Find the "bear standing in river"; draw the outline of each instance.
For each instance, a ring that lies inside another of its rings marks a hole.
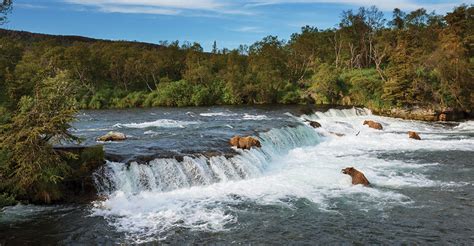
[[[370,183],[367,179],[363,173],[352,167],[350,167],[342,169],[342,173],[349,175],[352,177],[352,184],[354,185],[361,184],[365,186],[369,186],[370,184]]]
[[[365,120],[363,123],[363,125],[367,125],[371,128],[379,130],[383,130],[383,128],[382,124],[379,123],[371,120]]]

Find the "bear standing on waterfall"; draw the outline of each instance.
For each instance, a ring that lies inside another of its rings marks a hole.
[[[370,183],[367,179],[363,173],[352,167],[350,167],[342,169],[342,173],[349,175],[352,177],[352,184],[354,185],[361,184],[365,186],[369,186],[370,184]]]
[[[261,146],[261,144],[259,140],[252,137],[247,136],[247,137],[234,136],[229,142],[231,145],[241,149],[245,149],[249,150],[253,147],[257,147],[260,148]]]

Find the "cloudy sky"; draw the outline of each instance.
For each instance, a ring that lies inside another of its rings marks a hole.
[[[324,0],[163,0],[14,0],[14,10],[10,17],[10,21],[3,28],[53,34],[79,35],[105,39],[122,40],[133,40],[156,43],[162,40],[198,41],[208,51],[215,39],[219,47],[235,48],[240,44],[250,44],[268,35],[276,35],[283,39],[288,39],[292,33],[300,31],[301,26],[308,25],[324,28],[335,27],[339,20],[341,12],[348,9],[356,9],[361,6],[367,6],[375,5],[389,17],[391,10],[396,7],[408,11],[423,7],[428,10],[442,14],[463,3],[473,4],[474,0]]]

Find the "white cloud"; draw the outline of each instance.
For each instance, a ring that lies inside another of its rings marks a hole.
[[[367,6],[375,5],[383,11],[390,11],[397,8],[408,11],[420,8],[424,8],[430,11],[435,9],[439,14],[450,10],[455,6],[462,4],[462,0],[444,0],[444,2],[432,3],[421,3],[414,0],[385,0],[381,1],[367,0],[240,0],[242,1],[234,0],[61,0],[65,2],[78,5],[94,7],[98,10],[104,12],[133,13],[173,15],[208,16],[237,15],[255,15],[257,10],[264,6],[287,4],[337,4],[351,6]]]
[[[32,4],[24,3],[16,3],[15,2],[14,7],[24,8],[35,9],[42,9],[46,8],[45,6]]]
[[[260,27],[252,26],[243,26],[245,27],[240,27],[235,29],[231,29],[231,30],[236,32],[251,33],[263,33],[263,31]]]
[[[253,13],[240,8],[229,2],[213,0],[191,0],[193,1],[185,0],[63,0],[64,2],[77,5],[94,7],[103,12],[133,13],[156,14],[175,15],[180,14],[184,14],[198,16],[203,16],[207,13],[220,14],[249,15]]]
[[[100,11],[110,13],[120,13],[141,14],[146,14],[167,15],[177,15],[182,11],[178,10],[170,9],[166,9],[151,7],[144,7],[126,6],[128,7],[122,6],[100,6],[99,9]]]
[[[120,5],[125,6],[139,6],[156,7],[176,9],[181,9],[204,10],[215,10],[223,7],[223,5],[214,0],[195,0],[191,1],[185,0],[66,0],[66,2],[77,4],[85,5],[106,6],[116,6]]]
[[[268,5],[287,4],[301,4],[318,3],[337,4],[357,6],[370,6],[374,5],[382,10],[386,11],[390,11],[395,8],[399,8],[406,11],[413,10],[420,8],[424,8],[428,10],[437,10],[442,11],[451,10],[455,6],[461,5],[464,1],[460,0],[445,0],[444,2],[434,3],[418,3],[414,0],[382,0],[378,1],[370,0],[249,0],[246,5],[248,7],[255,7]]]

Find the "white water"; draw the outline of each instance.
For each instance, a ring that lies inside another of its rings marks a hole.
[[[270,119],[265,115],[255,115],[247,114],[248,113],[244,114],[243,119],[246,120],[265,120]]]
[[[213,113],[200,113],[200,116],[207,117],[223,116],[226,117],[230,116],[234,116],[238,115],[234,113],[222,112],[215,112]]]
[[[138,129],[145,128],[153,127],[166,128],[183,128],[189,125],[195,124],[199,124],[199,122],[195,121],[180,121],[168,119],[162,119],[150,122],[136,123],[119,123],[114,125],[114,127],[120,128],[124,127],[129,128],[140,128]]]
[[[369,209],[382,210],[394,206],[411,206],[412,200],[396,191],[402,187],[425,187],[447,185],[435,180],[431,180],[424,174],[426,169],[433,168],[442,163],[420,164],[398,161],[388,161],[378,158],[376,154],[422,150],[472,150],[474,143],[472,138],[452,138],[452,132],[464,130],[466,128],[449,130],[426,123],[372,116],[367,110],[353,109],[349,110],[333,110],[308,116],[295,117],[296,121],[304,122],[305,119],[315,120],[322,124],[323,128],[315,129],[305,125],[294,128],[275,129],[259,135],[263,148],[244,151],[232,158],[214,157],[208,159],[204,157],[191,158],[186,156],[182,163],[172,159],[157,159],[146,165],[132,164],[127,168],[124,164],[109,162],[105,171],[97,179],[104,194],[108,194],[108,199],[95,205],[94,214],[108,218],[111,224],[137,242],[161,239],[171,229],[177,226],[196,230],[213,231],[226,230],[236,222],[237,218],[232,215],[230,205],[249,201],[262,205],[273,205],[292,206],[286,199],[293,197],[306,199],[317,205],[323,210],[330,206],[333,199],[346,199],[353,204],[354,209],[364,210]],[[374,186],[370,188],[351,185],[349,176],[341,174],[341,169],[348,166],[353,166],[362,171]],[[383,123],[384,131],[373,130],[361,124],[367,118]],[[423,140],[418,141],[407,138],[407,130],[418,131]],[[330,132],[346,134],[343,138],[335,136]]]
[[[455,127],[456,130],[465,131],[472,131],[470,132],[474,131],[474,121],[466,121],[468,122],[464,122]]]

